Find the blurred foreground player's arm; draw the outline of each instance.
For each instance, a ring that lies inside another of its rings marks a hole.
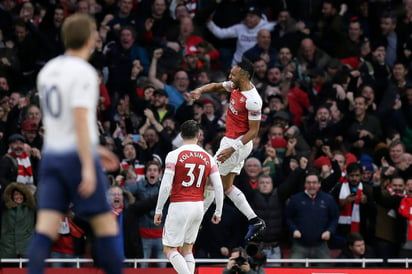
[[[90,141],[88,124],[83,121],[87,121],[87,108],[76,107],[78,108],[74,108],[73,113],[75,129],[77,140],[77,149],[81,163],[82,169],[81,174],[82,180],[79,186],[78,190],[81,195],[86,198],[90,196],[95,190],[96,186],[96,178],[95,167],[91,150],[92,147]]]

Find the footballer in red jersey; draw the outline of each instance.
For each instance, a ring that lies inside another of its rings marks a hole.
[[[166,158],[166,167],[159,191],[159,195],[154,218],[154,224],[159,225],[162,220],[162,214],[164,206],[170,195],[170,203],[164,226],[162,241],[164,248],[164,253],[178,273],[194,273],[195,263],[192,251],[204,213],[204,191],[207,179],[209,179],[213,185],[216,199],[216,209],[211,221],[216,224],[220,222],[223,204],[223,189],[221,180],[215,160],[204,149],[197,145],[198,139],[200,132],[200,126],[195,120],[188,120],[181,125],[181,135],[183,139],[183,145],[177,149],[169,153]]]
[[[265,227],[264,221],[258,217],[250,206],[243,193],[236,187],[233,184],[235,176],[239,174],[243,166],[245,160],[253,149],[253,140],[258,134],[260,125],[262,104],[262,100],[254,85],[250,81],[253,70],[253,65],[247,60],[243,60],[231,69],[229,76],[229,80],[221,83],[213,83],[207,84],[192,91],[191,95],[193,99],[199,99],[202,93],[217,92],[230,92],[230,100],[226,118],[226,131],[225,136],[221,141],[220,146],[215,156],[222,179],[223,186],[225,193],[232,201],[235,205],[249,220],[249,227],[248,232],[245,237],[246,240],[250,240],[256,237]]]

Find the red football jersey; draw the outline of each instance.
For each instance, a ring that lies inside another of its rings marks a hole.
[[[212,157],[205,151],[197,145],[190,145],[188,146],[183,146],[179,149],[175,151],[177,158],[173,157],[173,162],[166,163],[166,168],[174,169],[174,179],[172,184],[172,188],[170,196],[170,201],[173,202],[196,201],[204,201],[204,192],[206,181],[210,174],[217,171],[217,167]]]
[[[223,87],[224,85],[225,89],[231,92],[230,100],[229,105],[227,112],[226,123],[226,133],[225,135],[229,138],[235,139],[245,134],[249,129],[249,120],[261,120],[261,116],[262,100],[255,87],[248,91],[244,91],[240,92],[239,89],[233,89],[230,81],[228,82],[224,82]]]

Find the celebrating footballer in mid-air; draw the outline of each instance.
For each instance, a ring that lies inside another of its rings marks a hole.
[[[233,184],[235,176],[239,174],[243,166],[245,160],[252,150],[253,146],[252,140],[258,135],[260,125],[261,117],[262,100],[255,87],[250,81],[253,71],[253,66],[249,61],[244,60],[231,69],[228,81],[220,83],[211,83],[198,88],[192,91],[191,94],[194,99],[199,99],[202,93],[215,92],[230,92],[230,101],[226,121],[226,133],[215,156],[218,164],[225,193],[232,201],[235,205],[249,220],[249,229],[244,239],[251,240],[257,236],[265,227],[264,221],[257,216],[250,206],[243,193],[236,187]]]

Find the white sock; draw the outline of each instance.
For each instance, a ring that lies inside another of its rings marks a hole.
[[[194,274],[195,268],[195,262],[194,257],[192,253],[187,253],[189,254],[185,254],[184,258],[188,267],[189,270],[191,274]]]
[[[212,189],[206,189],[204,193],[204,213],[206,213],[208,209],[213,202],[215,197],[214,190]]]
[[[173,251],[168,254],[168,258],[171,263],[172,264],[174,269],[176,270],[178,274],[192,274],[189,269],[184,258],[183,257],[180,253],[176,251]]]
[[[231,198],[230,199],[234,204],[247,218],[249,220],[253,218],[258,217],[257,216],[249,204],[245,196],[237,187],[233,186],[225,193],[227,197]]]

